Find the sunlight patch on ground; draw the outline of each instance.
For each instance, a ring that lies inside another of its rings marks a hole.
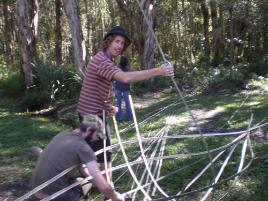
[[[205,119],[212,118],[221,113],[224,112],[224,108],[220,107],[217,107],[216,109],[208,111],[206,110],[192,110],[192,112],[193,116],[199,120],[200,119]]]
[[[245,104],[248,106],[255,106],[260,104],[260,101],[252,101]]]
[[[204,125],[206,124],[218,115],[224,112],[224,108],[221,107],[217,107],[216,109],[208,111],[206,110],[192,110],[192,113],[196,121],[198,126]],[[190,131],[195,131],[197,129],[195,124],[194,123],[193,119],[189,117],[190,118],[189,120],[192,124],[192,126],[189,126],[188,129]]]
[[[174,125],[176,122],[176,117],[174,116],[169,116],[167,117],[166,118],[166,125]]]
[[[140,98],[141,97],[132,97],[133,99],[133,103],[135,108],[140,109],[152,106],[152,105],[160,102],[166,100],[166,97],[161,97],[162,94],[160,93],[149,93],[144,95]]]
[[[0,114],[1,112],[0,117],[4,117],[10,115],[10,113],[5,111],[0,110]]]

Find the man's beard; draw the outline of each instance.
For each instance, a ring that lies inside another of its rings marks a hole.
[[[85,139],[86,142],[90,145],[92,145],[93,141],[92,143],[92,137],[95,131],[90,131],[90,132],[86,138]]]

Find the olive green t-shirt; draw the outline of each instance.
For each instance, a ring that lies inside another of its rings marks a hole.
[[[55,136],[51,142],[47,146],[41,154],[38,160],[37,165],[33,173],[30,183],[30,187],[34,188],[52,178],[66,169],[74,165],[81,163],[85,164],[91,161],[96,159],[94,152],[84,139],[75,132],[70,132],[64,131]],[[50,195],[70,185],[69,182],[70,174],[66,174],[59,179],[55,181],[51,184],[41,190],[44,193]]]

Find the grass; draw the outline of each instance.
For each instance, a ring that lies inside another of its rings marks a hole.
[[[37,159],[27,156],[25,150],[33,145],[43,147],[59,132],[66,129],[70,129],[70,126],[54,119],[39,117],[32,117],[16,112],[16,107],[12,100],[1,99],[0,104],[0,188],[0,195],[18,184],[22,179],[25,186]],[[229,94],[195,95],[188,96],[186,99],[193,114],[197,119],[202,132],[208,132],[217,131],[224,132],[245,129],[248,124],[250,115],[254,114],[253,125],[268,117],[268,106],[267,85],[255,82],[256,90]],[[227,192],[229,193],[222,199],[228,201],[236,200],[241,201],[254,201],[267,200],[268,194],[267,190],[268,178],[268,170],[263,163],[268,154],[268,146],[262,142],[262,139],[256,137],[253,143],[255,155],[253,163],[240,180],[240,185],[235,185],[230,181],[220,186],[213,194],[212,200],[216,200]],[[163,165],[161,169],[161,175],[167,174],[179,169],[181,170],[158,182],[164,191],[171,195],[176,193],[201,170],[209,162],[209,158],[207,154],[203,156],[196,156],[163,160]],[[156,134],[165,124],[165,118],[171,115],[176,116],[176,124],[170,127],[169,135],[176,135],[193,133],[197,132],[185,107],[178,101],[177,105],[169,108],[153,118],[147,121],[139,127],[141,135],[146,136],[151,136]],[[199,138],[192,138],[184,140],[171,140],[167,141],[164,155],[170,155],[180,153],[194,153],[207,150],[203,140]],[[157,101],[147,107],[137,109],[137,119],[140,121],[148,117],[149,112],[153,114],[157,111],[178,99],[177,94],[163,93],[161,101]],[[114,171],[114,179],[120,192],[128,191],[131,187],[132,183],[131,175],[124,170]],[[237,150],[226,168],[223,177],[229,176],[235,173],[239,164],[240,151]],[[193,190],[209,184],[214,177],[212,169],[209,169],[201,178],[190,190]],[[206,143],[210,149],[218,147],[230,142],[233,138],[211,138],[206,138]],[[138,142],[137,144],[125,146],[129,160],[136,160],[140,155]],[[120,135],[124,140],[135,139],[136,137],[134,128],[131,128]],[[114,152],[114,166],[123,162],[122,155],[118,148]],[[132,166],[138,178],[146,167],[143,165]],[[200,200],[201,192],[181,199],[182,200]],[[223,155],[214,167],[216,170],[220,167],[227,154]],[[21,191],[13,193],[11,199],[19,195],[23,194],[26,189],[21,187]],[[153,148],[157,146],[155,142],[146,154],[153,155]],[[121,130],[127,127],[129,123],[125,122],[118,125]],[[268,129],[266,127],[259,130],[258,133],[266,134]],[[96,191],[93,191],[93,197],[97,200],[101,199]],[[118,176],[121,176],[124,171],[125,173],[121,178],[117,180]],[[149,144],[144,143],[144,147],[148,147]],[[117,142],[114,135],[113,143]],[[140,192],[137,196],[139,201]],[[158,197],[159,193],[155,195]]]
[[[7,191],[12,190],[13,186],[20,188],[24,190],[27,189],[27,185],[21,180],[28,180],[33,168],[34,168],[36,162],[36,158],[27,155],[27,149],[33,146],[45,147],[55,134],[64,129],[68,129],[68,125],[64,125],[60,122],[55,121],[55,119],[50,119],[39,117],[32,117],[21,114],[15,112],[14,103],[10,100],[5,100],[1,99],[0,118],[0,165],[0,195]],[[18,194],[22,193],[19,190]]]

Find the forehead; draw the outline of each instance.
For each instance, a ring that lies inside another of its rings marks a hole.
[[[116,35],[113,41],[125,41],[125,38],[123,36],[117,35]]]

